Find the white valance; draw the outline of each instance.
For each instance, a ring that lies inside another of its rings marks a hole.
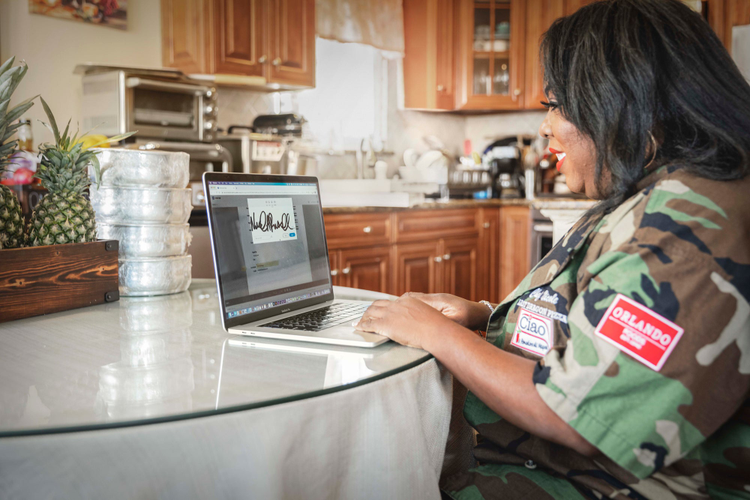
[[[359,43],[369,45],[381,50],[404,55],[403,11],[402,0],[316,0],[316,30],[319,37],[346,43]]]

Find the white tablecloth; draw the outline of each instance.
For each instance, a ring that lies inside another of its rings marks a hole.
[[[327,395],[251,410],[163,423],[100,430],[6,438],[0,440],[0,499],[60,499],[203,499],[226,498],[289,499],[440,499],[438,484],[448,433],[451,403],[451,376],[433,359],[408,370],[371,383]]]

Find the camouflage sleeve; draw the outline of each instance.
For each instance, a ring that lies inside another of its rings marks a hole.
[[[588,284],[571,305],[568,318],[570,337],[565,349],[551,350],[538,365],[533,379],[544,401],[579,433],[611,459],[641,479],[697,451],[697,447],[735,413],[747,396],[750,370],[750,271],[750,263],[736,262],[736,247],[727,247],[729,221],[720,207],[681,185],[663,183],[649,197],[637,199],[608,216],[591,245],[599,245],[599,257],[581,266],[578,280]]]

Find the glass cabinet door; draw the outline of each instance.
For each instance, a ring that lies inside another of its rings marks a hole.
[[[461,69],[465,86],[463,94],[463,109],[510,109],[519,107],[520,82],[523,60],[519,50],[523,35],[523,13],[518,11],[523,8],[523,0],[464,0],[462,13],[464,57]]]

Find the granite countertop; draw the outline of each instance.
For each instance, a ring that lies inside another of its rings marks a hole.
[[[428,202],[408,207],[324,207],[323,211],[327,214],[373,212],[389,212],[402,211],[475,208],[510,206],[528,206],[538,209],[568,209],[573,210],[580,209],[585,210],[592,207],[596,202],[593,200],[565,197],[553,198],[540,198],[533,200],[528,200],[523,198],[475,200],[471,199],[453,199],[446,202]]]

